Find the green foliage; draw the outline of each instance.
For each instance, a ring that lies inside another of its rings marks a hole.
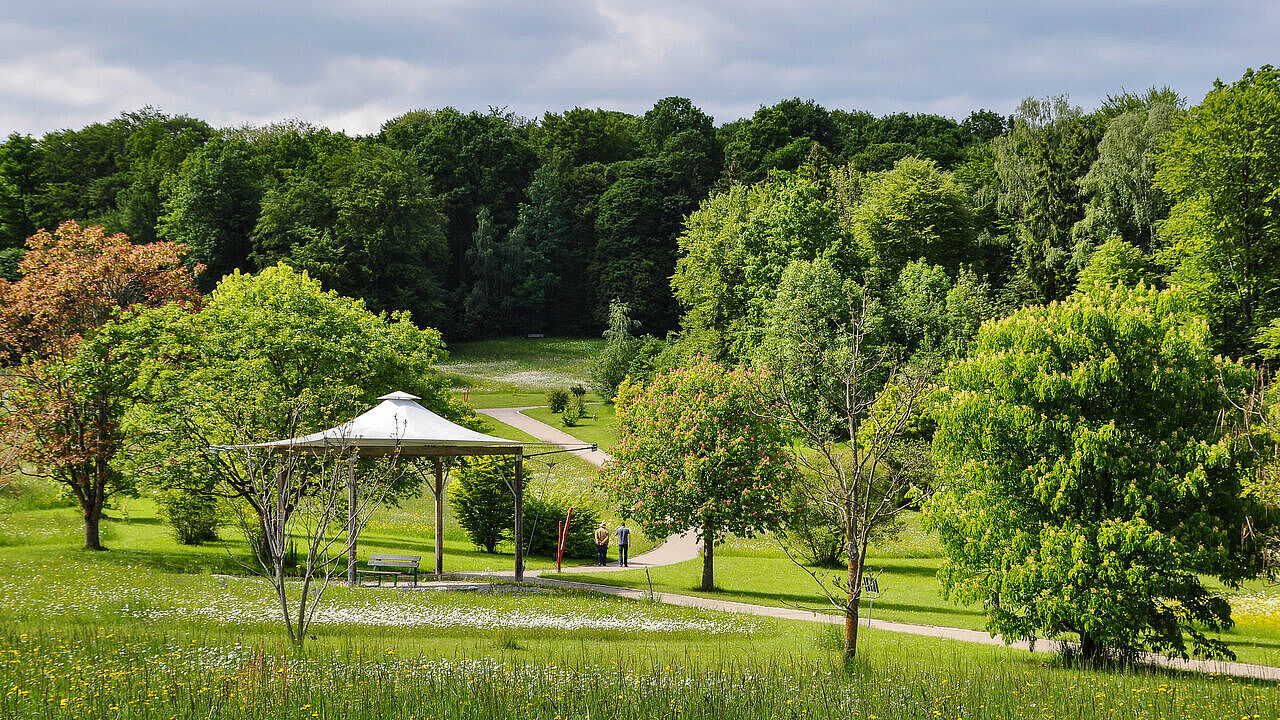
[[[157,498],[161,516],[170,526],[177,541],[184,545],[193,545],[218,539],[218,530],[222,523],[218,499],[207,491],[195,491],[179,488],[160,491]]]
[[[1231,626],[1228,602],[1203,584],[1210,576],[1230,586],[1255,573],[1258,554],[1240,534],[1246,508],[1240,496],[1250,457],[1225,434],[1218,419],[1230,408],[1219,383],[1234,393],[1249,378],[1240,366],[1214,359],[1205,322],[1190,313],[1181,295],[1138,287],[1080,296],[1045,307],[1031,307],[984,326],[969,357],[946,372],[949,400],[940,411],[933,449],[942,488],[929,505],[929,517],[948,556],[939,574],[946,594],[962,602],[982,602],[990,629],[1010,639],[1079,634],[1085,656],[1145,649],[1183,655],[1187,637],[1196,655],[1230,656],[1224,644],[1204,633]]]
[[[1233,85],[1218,83],[1199,106],[1192,108],[1167,138],[1164,151],[1159,155],[1154,183],[1174,203],[1168,219],[1159,228],[1165,247],[1159,255],[1161,262],[1174,266],[1170,282],[1184,288],[1210,317],[1219,348],[1235,353],[1250,352],[1252,336],[1280,314],[1280,192],[1280,135],[1274,131],[1280,124],[1280,70],[1268,65],[1248,72]]]
[[[895,164],[893,170],[867,178],[863,198],[853,213],[853,234],[870,270],[872,285],[883,288],[891,284],[908,261],[922,259],[955,272],[961,263],[972,256],[974,236],[968,195],[949,173],[941,172],[933,161],[905,158]]]
[[[546,393],[546,398],[552,412],[557,413],[563,412],[569,404],[569,393],[563,389],[558,388],[550,390]]]
[[[1157,224],[1168,214],[1169,203],[1164,193],[1153,185],[1157,156],[1178,114],[1177,106],[1164,102],[1155,102],[1148,107],[1140,106],[1112,119],[1098,145],[1098,156],[1086,175],[1080,179],[1080,186],[1089,199],[1083,218],[1071,229],[1076,242],[1074,265],[1084,265],[1092,249],[1113,236],[1118,236],[1146,252],[1153,250]]]
[[[453,471],[454,476],[449,489],[449,500],[458,522],[476,546],[495,554],[498,543],[511,538],[514,519],[514,497],[511,488],[515,470],[510,460],[502,457],[481,457],[471,459]]]
[[[630,333],[636,324],[630,317],[628,304],[615,300],[610,306],[610,323],[604,334],[606,343],[591,371],[592,381],[597,391],[606,402],[612,402],[622,382],[629,377],[641,382],[653,376],[655,360],[662,351],[662,343],[651,336],[635,337]]]
[[[378,315],[368,311],[363,302],[324,291],[316,280],[287,266],[278,264],[255,275],[230,274],[213,290],[197,313],[187,314],[166,307],[140,316],[138,322],[157,326],[160,339],[153,348],[155,381],[149,404],[136,409],[128,419],[130,429],[147,440],[132,456],[130,471],[159,487],[210,486],[227,458],[209,452],[210,445],[271,441],[331,427],[386,393],[399,389],[421,397],[423,404],[446,417],[466,421],[470,414],[449,398],[447,383],[435,372],[434,364],[446,356],[438,331],[416,327],[405,313]],[[300,405],[309,409],[299,421],[294,414]]]
[[[693,339],[697,349],[717,360],[740,361],[757,342],[760,315],[775,291],[783,270],[790,261],[828,255],[851,273],[852,253],[847,233],[841,228],[833,184],[814,171],[776,177],[751,186],[734,186],[705,200],[687,219],[679,240],[680,256],[670,285],[686,312],[682,321],[685,333]]]
[[[528,555],[554,558],[558,547],[558,523],[563,522],[571,506],[573,511],[566,540],[564,557],[578,559],[594,558],[596,553],[593,534],[600,521],[599,515],[589,499],[562,492],[525,493],[523,522],[526,532],[526,547]]]
[[[1117,236],[1112,236],[1092,252],[1088,263],[1080,273],[1076,291],[1086,293],[1111,290],[1117,286],[1132,287],[1142,282],[1151,281],[1150,261],[1138,248]]]
[[[561,416],[561,420],[564,425],[568,427],[572,427],[576,426],[583,416],[584,410],[580,403],[575,403],[565,408]]]
[[[1040,298],[1053,299],[1065,296],[1072,285],[1070,262],[1072,247],[1071,229],[1084,215],[1084,200],[1079,180],[1086,175],[1096,155],[1097,128],[1065,95],[1045,99],[1026,98],[1019,107],[1010,132],[992,141],[994,168],[999,178],[998,208],[1011,219],[1016,251],[1015,271]]]

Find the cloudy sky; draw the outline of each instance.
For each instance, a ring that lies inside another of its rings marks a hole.
[[[105,119],[146,105],[203,118],[218,126],[295,118],[353,132],[368,132],[409,109],[450,105],[466,110],[502,106],[528,117],[581,105],[642,112],[664,95],[685,95],[723,123],[787,97],[812,98],[830,108],[942,113],[962,118],[980,106],[1008,114],[1023,96],[1066,93],[1086,108],[1112,92],[1167,84],[1197,103],[1215,79],[1236,80],[1247,67],[1280,63],[1280,1],[1095,0],[996,2],[971,1],[807,2],[620,0],[368,0],[364,2],[333,0],[11,0],[0,15],[0,131],[37,133]]]

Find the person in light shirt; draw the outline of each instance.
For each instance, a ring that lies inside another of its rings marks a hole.
[[[607,554],[608,546],[611,534],[605,522],[601,522],[594,535],[598,553],[597,560],[597,565],[603,566],[607,564]]]

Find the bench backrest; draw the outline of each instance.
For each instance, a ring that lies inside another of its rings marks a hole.
[[[378,567],[417,568],[420,562],[421,556],[390,555],[372,555],[367,564],[372,567]]]

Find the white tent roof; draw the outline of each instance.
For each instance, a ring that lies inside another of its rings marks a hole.
[[[225,446],[218,449],[271,449],[305,451],[356,449],[359,455],[384,455],[399,449],[399,454],[407,456],[437,456],[503,454],[515,454],[524,443],[483,434],[456,424],[419,405],[417,396],[398,391],[380,397],[380,404],[342,425],[312,434],[274,442],[235,446]]]

